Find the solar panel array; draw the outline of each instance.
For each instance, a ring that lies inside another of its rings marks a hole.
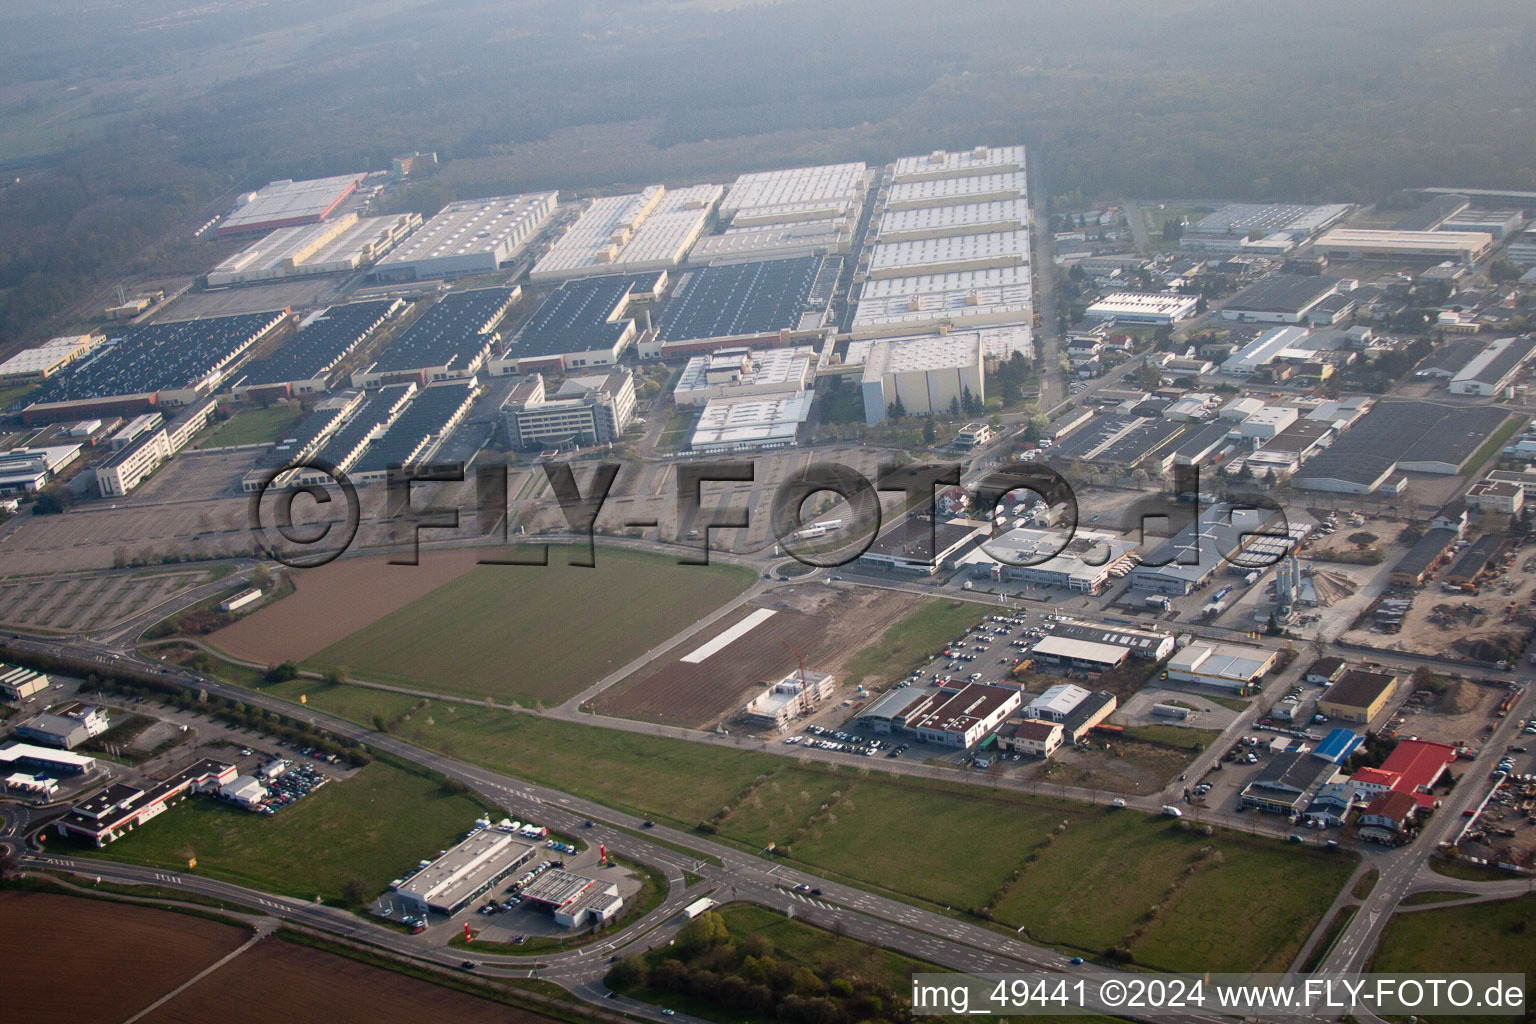
[[[610,323],[607,319],[630,292],[640,285],[648,291],[656,280],[657,274],[613,275],[580,279],[567,282],[549,294],[507,347],[505,357],[527,358],[611,348],[624,330],[624,320]]]
[[[513,301],[514,291],[502,287],[450,293],[413,323],[382,355],[371,371],[379,373],[400,372],[440,366],[455,368],[470,361],[471,357],[485,345],[484,335],[490,332]]]
[[[385,471],[410,464],[425,447],[432,437],[442,432],[450,421],[474,399],[474,386],[465,381],[432,386],[418,394],[378,439],[372,443],[352,471],[354,475]]]
[[[63,372],[47,383],[33,398],[34,402],[49,403],[149,393],[190,387],[239,353],[286,316],[286,310],[185,321],[131,326],[101,348],[100,354]]]
[[[315,379],[332,368],[389,318],[399,302],[391,299],[353,303],[332,307],[320,318],[311,321],[274,353],[250,365],[240,382],[240,386],[260,386]]]
[[[768,334],[796,327],[807,304],[824,258],[818,255],[797,258],[715,266],[689,272],[664,312],[657,328],[663,342]]]

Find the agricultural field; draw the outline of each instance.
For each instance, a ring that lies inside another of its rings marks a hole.
[[[358,721],[410,711],[391,731],[406,740],[682,828],[703,824],[717,840],[756,852],[775,842],[781,855],[813,871],[939,908],[961,911],[989,907],[995,920],[1046,941],[1093,953],[1124,943],[1139,963],[1170,969],[1283,969],[1353,870],[1353,857],[1216,831],[1213,836],[1145,815],[959,785],[887,776],[870,769],[836,769],[753,752],[621,732],[475,706],[432,701],[412,710],[401,695],[296,682],[264,687],[264,691],[291,699],[308,692],[310,707],[329,711],[344,702]],[[900,856],[889,856],[891,837],[901,839]],[[1062,903],[1060,893],[1080,891],[1082,896]],[[580,749],[582,758],[563,757],[562,752]],[[1093,887],[1079,885],[1083,876],[1097,879]],[[960,853],[966,870],[954,870]]]
[[[303,898],[319,897],[334,903],[353,903],[360,892],[372,898],[405,868],[462,836],[485,808],[472,797],[447,794],[436,781],[377,760],[346,781],[333,782],[272,816],[251,813],[213,799],[191,798],[155,819],[153,826],[138,830],[101,850],[81,846],[75,853],[186,871],[190,857],[197,860],[196,872],[242,885]]]
[[[17,629],[65,633],[85,632],[104,628],[143,612],[182,592],[216,579],[212,571],[143,570],[99,575],[63,574],[11,579],[0,583],[0,623]]]
[[[19,1023],[63,1019],[61,999],[67,994],[67,1019],[76,1024],[119,1024],[247,941],[246,929],[196,917],[135,905],[44,892],[0,891],[0,954],[8,965],[26,964],[26,969],[6,972],[5,1018]]]
[[[850,593],[820,584],[784,586],[770,591],[748,606],[694,633],[658,659],[603,693],[594,704],[597,711],[618,716],[690,726],[707,725],[737,710],[763,685],[775,683],[796,669],[799,652],[809,671],[834,674],[839,683],[852,682],[844,677],[845,666],[872,650],[884,650],[885,639],[923,599],[908,595],[859,590]],[[756,625],[720,646],[732,629],[751,615]],[[705,657],[701,656],[713,640],[719,648]],[[933,602],[942,612],[945,604]],[[849,637],[863,639],[850,644]]]
[[[262,1024],[282,1020],[314,1020],[316,1007],[325,1007],[324,1019],[335,1024],[418,1024],[422,1021],[453,1021],[459,1024],[531,1024],[547,1020],[538,1014],[354,960],[348,957],[277,938],[267,938],[143,1018],[147,1024],[199,1024],[216,1019],[224,1024]]]
[[[498,557],[490,551],[423,552],[420,566],[391,566],[382,558],[349,559],[294,575],[296,594],[212,636],[212,644],[235,655],[270,664],[293,658],[318,669],[345,665],[356,677],[474,698],[559,703],[741,593],[753,580],[750,571],[728,566],[680,566],[672,559],[622,550],[599,549],[595,570],[566,564],[580,549],[551,548],[548,566],[475,565],[476,557]]]

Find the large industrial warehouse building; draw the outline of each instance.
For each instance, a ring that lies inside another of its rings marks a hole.
[[[240,196],[236,207],[217,228],[219,237],[238,234],[265,232],[324,221],[355,191],[365,174],[349,174],[325,178],[300,181],[286,180],[272,182],[257,191]]]
[[[558,191],[545,192],[460,201],[448,204],[405,242],[376,264],[372,277],[382,282],[411,281],[490,273],[516,259],[549,223],[558,205]]]
[[[206,276],[210,287],[268,282],[321,274],[350,272],[371,264],[394,247],[421,224],[421,217],[414,213],[364,218],[349,213],[320,223],[279,229],[224,260]]]
[[[1420,231],[1398,231],[1336,228],[1319,237],[1313,249],[1332,260],[1375,260],[1414,263],[1437,263],[1448,260],[1471,265],[1490,253],[1494,240],[1493,235],[1485,232]]]
[[[719,206],[718,219],[727,225],[722,233],[699,238],[688,258],[695,265],[849,252],[869,181],[869,173],[864,163],[846,163],[742,174],[728,190]]]
[[[605,197],[593,200],[575,223],[555,242],[530,272],[534,282],[566,280],[572,278],[676,269],[681,264],[706,227],[723,190],[719,185],[701,185],[671,190],[656,184],[636,194]]]
[[[867,425],[875,425],[885,420],[889,407],[899,402],[907,414],[918,415],[947,412],[968,393],[980,402],[985,400],[982,341],[976,331],[962,331],[949,334],[883,339],[871,347],[864,364],[862,387]]]
[[[668,359],[687,357],[722,348],[749,346],[762,348],[820,339],[826,320],[828,304],[840,264],[817,256],[712,266],[683,272],[656,325],[655,340],[642,348],[641,356]]]

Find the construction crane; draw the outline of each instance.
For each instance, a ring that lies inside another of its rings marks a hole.
[[[775,632],[774,637],[797,657],[799,665],[801,688],[800,694],[801,710],[801,715],[808,715],[810,711],[810,704],[807,677],[803,655],[785,639]]]

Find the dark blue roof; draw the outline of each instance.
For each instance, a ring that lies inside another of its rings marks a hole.
[[[712,266],[688,272],[659,320],[658,335],[663,342],[768,334],[795,327],[805,310],[824,257],[808,256],[797,258]]]

